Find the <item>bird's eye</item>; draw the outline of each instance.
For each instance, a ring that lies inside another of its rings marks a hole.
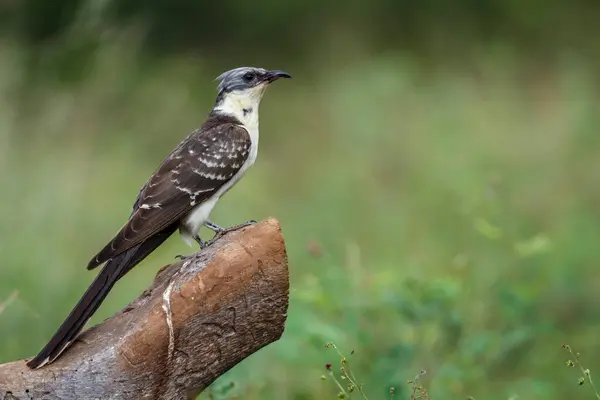
[[[248,72],[244,74],[243,77],[242,77],[244,81],[248,83],[250,82],[255,78],[255,74],[251,72]]]

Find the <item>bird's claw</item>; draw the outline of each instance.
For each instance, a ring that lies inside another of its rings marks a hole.
[[[252,219],[243,223],[226,228],[223,229],[222,232],[225,233],[233,231],[252,225],[257,223],[257,221]]]
[[[225,228],[221,228],[215,231],[215,235],[209,240],[204,243],[204,247],[201,247],[201,249],[208,247],[214,243],[223,236],[228,233],[237,230],[256,223],[258,222],[255,220],[250,220],[243,223],[229,227]],[[213,226],[217,226],[213,224]]]
[[[206,243],[205,248],[208,247],[217,241],[220,237],[224,235],[224,233],[220,232],[219,232],[215,234],[212,239],[208,240]]]
[[[209,221],[207,221],[204,225],[215,232],[213,238],[207,241],[202,241],[198,235],[194,237],[199,246],[200,250],[204,250],[215,242],[221,237],[225,235],[226,233],[240,229],[258,222],[253,219],[240,224],[225,228],[223,228]],[[178,255],[175,257],[183,260],[191,256],[187,256]]]

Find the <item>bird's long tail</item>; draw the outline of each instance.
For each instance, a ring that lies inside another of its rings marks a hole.
[[[85,325],[99,307],[117,281],[161,244],[177,229],[174,225],[108,261],[82,297],[55,334],[38,355],[26,364],[31,368],[39,368],[52,362],[63,353],[77,337]]]

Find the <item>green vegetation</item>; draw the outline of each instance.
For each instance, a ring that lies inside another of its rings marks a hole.
[[[419,383],[433,399],[593,399],[593,392],[565,367],[564,341],[582,352],[592,375],[600,369],[598,331],[600,316],[598,268],[600,228],[600,97],[585,59],[570,57],[568,52],[555,63],[542,66],[504,46],[489,46],[465,58],[463,68],[435,61],[427,65],[400,51],[374,52],[356,42],[334,37],[301,63],[283,55],[267,64],[253,58],[250,63],[289,70],[295,79],[271,87],[261,107],[261,149],[257,164],[216,209],[213,219],[223,225],[275,215],[282,223],[290,258],[291,303],[284,337],[243,362],[214,385],[211,398],[269,399],[335,399],[340,390],[329,377],[324,365],[333,363],[338,380],[340,355],[323,345],[332,340],[352,360],[352,368],[369,399],[409,399],[416,387],[405,382],[426,369]],[[0,362],[34,355],[48,339],[95,276],[84,265],[124,222],[140,186],[172,147],[203,120],[215,97],[214,77],[224,69],[248,63],[240,59],[219,63],[181,54],[152,61],[138,54],[135,40],[111,35],[82,65],[74,54],[35,57],[10,41],[0,44],[0,280]],[[99,323],[139,294],[161,266],[172,261],[174,255],[191,252],[176,235],[118,284],[92,322]]]
[[[580,353],[576,353],[572,350],[571,346],[567,344],[563,344],[562,348],[568,351],[569,353],[574,359],[570,359],[565,363],[569,367],[577,368],[581,371],[581,375],[578,381],[579,385],[583,385],[587,382],[594,392],[596,399],[600,399],[600,395],[597,390],[593,382],[590,370],[584,367],[581,361],[581,357]]]

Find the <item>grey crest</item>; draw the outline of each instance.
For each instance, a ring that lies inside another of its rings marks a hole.
[[[262,68],[254,67],[239,67],[234,69],[224,72],[215,79],[220,81],[217,89],[219,93],[230,92],[236,90],[242,90],[251,88],[265,81],[263,77],[267,75],[267,70]]]
[[[263,84],[272,82],[280,78],[291,78],[290,74],[284,71],[278,70],[269,70],[257,67],[239,67],[225,72],[218,76],[216,79],[220,81],[218,88],[219,96],[228,92],[245,90]]]

